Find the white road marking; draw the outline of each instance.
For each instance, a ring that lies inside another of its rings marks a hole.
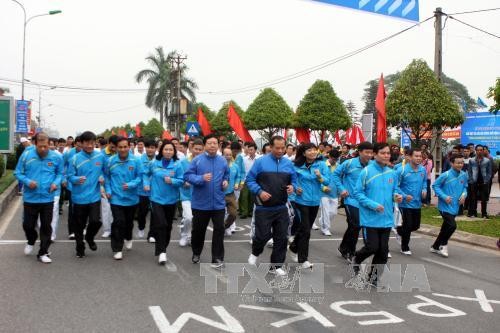
[[[429,262],[445,267],[458,271],[463,272],[461,273],[471,274],[472,272],[472,271],[455,266],[448,264],[435,260],[428,258],[424,257],[420,259]]]
[[[343,315],[354,317],[373,316],[381,316],[386,318],[384,319],[368,320],[362,321],[358,321],[359,324],[365,326],[369,325],[386,324],[392,324],[404,322],[404,320],[386,311],[358,312],[351,311],[343,308],[343,306],[350,305],[368,305],[372,304],[371,301],[365,300],[359,301],[340,301],[331,303],[330,308],[335,311]]]
[[[27,240],[0,240],[0,245],[8,245],[25,244]],[[332,238],[324,238],[310,239],[310,242],[320,242],[337,241],[341,241],[343,238]],[[246,239],[235,240],[231,240],[225,239],[223,243],[247,243],[250,241]],[[55,243],[73,243],[76,241],[70,240],[56,240]],[[95,242],[98,243],[109,243],[111,240],[101,239],[96,239]],[[147,243],[147,240],[135,240],[134,238],[134,243]],[[180,240],[171,240],[170,243],[178,243]],[[211,240],[205,240],[205,244],[211,242]],[[417,236],[416,237],[412,237],[412,239],[417,238],[422,238]]]
[[[22,201],[19,199],[14,199],[15,202],[11,205],[8,211],[8,212],[4,218],[4,223],[0,225],[0,240],[4,234],[11,222],[16,212],[17,212]]]
[[[476,289],[474,290],[476,297],[477,298],[463,297],[437,293],[433,293],[434,296],[444,297],[447,298],[463,300],[468,301],[474,301],[478,302],[484,312],[494,312],[493,308],[492,308],[491,304],[500,304],[500,301],[487,299],[487,298],[484,291],[480,289]]]
[[[168,259],[165,265],[166,270],[170,272],[177,272],[177,266],[169,259]]]
[[[149,310],[158,328],[161,333],[175,333],[180,332],[190,319],[191,319],[223,331],[236,333],[245,332],[239,321],[235,318],[222,306],[212,306],[223,322],[218,322],[191,312],[183,312],[171,325],[160,306],[150,306]]]

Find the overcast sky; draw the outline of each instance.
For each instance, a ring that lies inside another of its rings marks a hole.
[[[257,95],[259,90],[231,95],[202,93],[241,88],[275,79],[330,60],[410,26],[411,22],[339,7],[308,0],[184,0],[180,1],[156,0],[66,0],[21,0],[30,16],[56,9],[63,10],[62,14],[37,18],[28,24],[26,46],[26,79],[50,84],[105,88],[146,88],[134,82],[135,73],[147,67],[144,58],[159,45],[167,51],[177,50],[188,56],[189,74],[199,85],[198,99],[217,111],[225,100],[233,99],[245,109]],[[345,101],[352,100],[360,110],[364,107],[361,100],[366,82],[379,76],[381,72],[387,75],[403,69],[415,58],[424,58],[433,69],[434,49],[434,23],[430,21],[381,45],[332,66],[274,87],[294,109],[313,82],[318,79],[329,80],[340,98]],[[145,93],[86,93],[55,89],[42,92],[42,117],[64,136],[87,130],[99,132],[114,125],[147,121],[155,114],[144,105]],[[449,19],[444,30],[443,72],[467,86],[471,96],[485,98],[488,89],[500,74],[500,40]],[[23,10],[11,0],[0,0],[0,78],[21,80]],[[448,13],[499,7],[499,0],[420,0],[420,20],[433,15],[433,10],[439,6]],[[500,31],[500,11],[456,16],[461,20],[498,35]],[[26,86],[25,98],[35,100],[34,112],[38,112],[38,88]],[[0,85],[9,87],[13,96],[20,99],[20,86],[0,81]]]

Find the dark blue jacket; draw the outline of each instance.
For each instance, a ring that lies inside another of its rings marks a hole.
[[[226,161],[223,157],[218,155],[211,156],[206,152],[195,157],[190,164],[188,169],[184,172],[184,180],[193,185],[192,197],[192,201],[191,205],[193,209],[204,210],[222,210],[226,207],[224,190],[222,186],[223,181],[229,182],[230,171]],[[203,175],[211,172],[212,176],[211,182],[207,182],[203,179]]]
[[[258,197],[256,201],[256,209],[272,209],[285,207],[288,197],[286,187],[292,184],[295,190],[297,186],[297,176],[293,164],[289,159],[282,157],[278,159],[272,154],[268,154],[256,160],[246,177],[246,184],[252,193],[258,196],[263,190],[271,194],[271,198],[265,202],[261,202]]]

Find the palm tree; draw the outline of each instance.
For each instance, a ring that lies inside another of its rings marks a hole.
[[[163,48],[160,46],[156,48],[154,53],[149,55],[146,59],[152,68],[142,70],[137,73],[135,78],[138,83],[146,79],[148,85],[148,90],[146,96],[145,104],[156,112],[160,114],[160,122],[163,126],[164,122],[163,119],[168,115],[169,105],[176,93],[177,79],[177,69],[173,67],[172,59],[177,55],[176,51],[172,51],[167,55],[165,55]],[[184,64],[180,66],[181,74],[181,93],[189,98],[191,102],[195,102],[195,89],[197,89],[197,85],[192,79],[188,78],[184,75],[188,68]]]

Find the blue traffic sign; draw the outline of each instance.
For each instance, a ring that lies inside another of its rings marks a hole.
[[[419,7],[418,0],[313,0],[321,2],[335,5],[374,13],[419,22]]]
[[[189,136],[199,136],[200,134],[200,127],[198,122],[187,122],[186,125],[186,131]]]
[[[405,128],[407,129],[402,128],[401,131],[401,142],[400,146],[403,148],[407,147],[411,147],[411,140],[410,136],[412,132],[411,128]]]

